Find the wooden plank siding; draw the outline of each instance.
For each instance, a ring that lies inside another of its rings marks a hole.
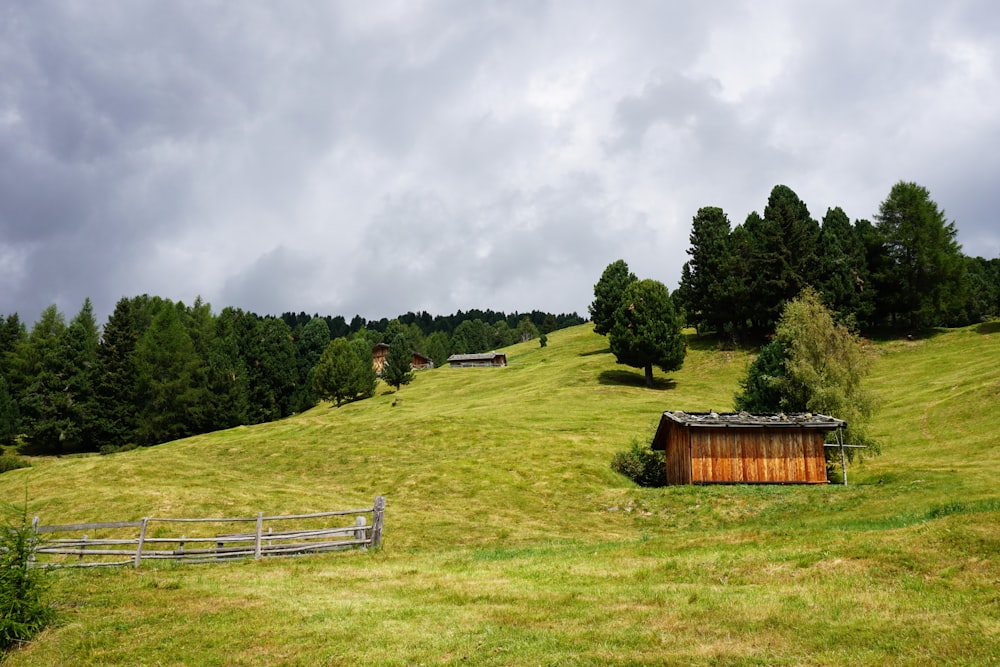
[[[844,426],[842,421],[820,415],[787,416],[757,416],[742,414],[739,419],[726,415],[673,415],[665,413],[653,442],[653,449],[665,450],[667,484],[720,484],[759,483],[782,484],[826,484],[827,479],[824,443],[826,432]]]
[[[690,453],[690,429],[676,429],[671,435],[672,446],[666,450],[667,480],[675,480],[669,483],[680,484],[692,484],[693,471],[692,466],[692,457]]]
[[[823,446],[823,433],[766,429],[758,430],[721,428],[717,429],[677,429],[686,432],[678,435],[676,443],[672,442],[670,448],[672,473],[667,476],[671,483],[823,483],[827,482]],[[690,474],[685,474],[684,448],[690,452]]]

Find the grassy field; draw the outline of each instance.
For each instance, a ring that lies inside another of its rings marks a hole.
[[[799,487],[743,486],[639,489],[609,469],[612,453],[650,438],[663,410],[727,410],[750,356],[693,340],[684,368],[645,390],[640,372],[616,365],[605,340],[584,326],[551,334],[546,349],[532,343],[509,348],[506,369],[440,369],[419,373],[411,386],[337,409],[326,405],[281,422],[227,431],[111,456],[50,459],[0,476],[0,492],[8,501],[28,497],[28,511],[46,523],[135,519],[144,516],[206,516],[296,513],[370,505],[375,494],[387,495],[384,549],[374,552],[216,564],[57,572],[51,589],[61,620],[30,645],[8,656],[8,665],[327,665],[380,664],[573,665],[608,664],[995,664],[1000,662],[1000,437],[1000,325],[941,332],[919,340],[872,343],[875,364],[871,383],[883,400],[875,430],[885,454],[849,469],[851,486]]]

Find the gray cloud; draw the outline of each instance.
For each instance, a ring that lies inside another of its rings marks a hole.
[[[442,313],[472,307],[583,312],[605,264],[623,256],[637,273],[675,284],[684,259],[691,218],[700,206],[721,205],[735,224],[763,206],[772,185],[785,182],[806,201],[815,218],[838,204],[853,218],[872,217],[893,183],[904,178],[924,184],[957,225],[966,254],[1000,255],[996,223],[1000,84],[997,42],[1000,12],[987,2],[879,4],[725,3],[400,3],[215,4],[192,1],[172,3],[79,4],[59,1],[6,4],[0,16],[0,313],[18,312],[30,322],[51,302],[72,315],[88,295],[103,316],[122,295],[145,293],[275,313],[286,310],[380,317],[421,309]]]

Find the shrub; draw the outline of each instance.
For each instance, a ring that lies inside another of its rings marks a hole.
[[[101,445],[99,448],[99,455],[109,455],[128,451],[139,448],[136,443],[127,443],[122,445]]]
[[[617,452],[612,459],[611,469],[627,477],[637,484],[644,487],[659,487],[666,486],[665,453],[658,451],[654,451],[647,445],[642,445],[634,438],[629,449],[625,451]]]
[[[35,532],[27,520],[26,509],[17,522],[8,522],[0,528],[0,651],[5,652],[16,643],[27,641],[47,626],[54,618],[54,609],[42,599],[46,588],[45,569],[30,567],[36,539]]]
[[[6,454],[2,454],[0,457],[0,473],[22,468],[30,467],[31,464],[25,459],[19,456]]]

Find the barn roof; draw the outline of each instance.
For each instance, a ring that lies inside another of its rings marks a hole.
[[[505,353],[495,352],[466,354],[454,354],[447,358],[449,362],[456,361],[489,361],[494,359],[497,357],[505,357]]]
[[[846,427],[845,421],[821,414],[803,413],[752,414],[745,412],[731,413],[666,411],[661,422],[666,419],[685,426],[697,427],[780,428],[814,428],[829,430]]]
[[[847,427],[846,421],[820,414],[804,413],[751,414],[746,412],[732,413],[667,411],[663,414],[651,444],[652,450],[665,450],[668,437],[668,426],[671,422],[684,427],[703,428],[785,429],[792,428],[820,429],[826,432]]]

